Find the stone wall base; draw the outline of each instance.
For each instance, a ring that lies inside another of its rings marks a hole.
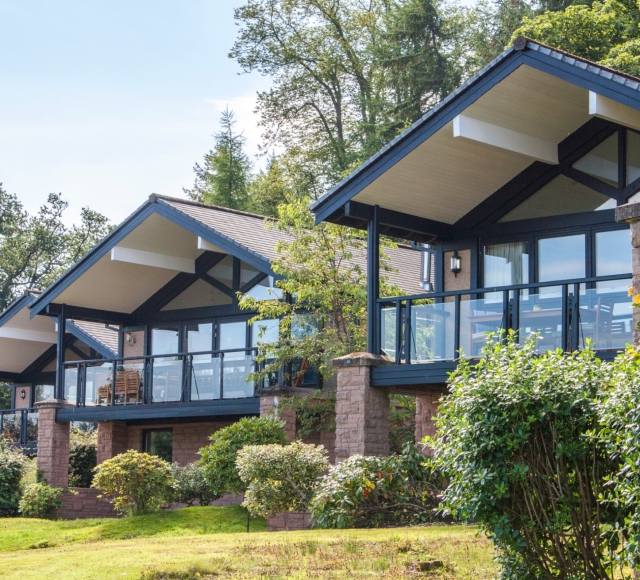
[[[268,528],[268,532],[305,530],[311,529],[311,519],[309,513],[295,512],[285,512],[267,519]]]
[[[110,502],[105,499],[98,498],[101,492],[92,488],[69,488],[78,494],[67,492],[62,495],[61,500],[65,507],[54,510],[53,517],[57,519],[76,519],[105,518],[118,517],[117,513]]]

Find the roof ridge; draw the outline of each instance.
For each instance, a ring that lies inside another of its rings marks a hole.
[[[199,206],[207,209],[211,209],[259,219],[266,220],[279,221],[275,218],[271,217],[226,207],[213,205],[198,201],[181,198],[175,198],[175,197],[158,194],[153,194],[149,197],[168,201],[175,202],[187,205]]]

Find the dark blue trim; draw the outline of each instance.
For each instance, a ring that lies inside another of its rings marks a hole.
[[[100,259],[113,247],[139,225],[155,211],[152,203],[148,201],[129,218],[116,228],[59,278],[42,294],[35,300],[31,307],[31,317],[42,314],[44,310],[54,299]]]
[[[269,259],[251,250],[209,226],[190,216],[180,211],[158,197],[155,207],[155,211],[160,215],[181,226],[230,254],[234,255],[255,268],[268,274],[275,275],[271,268],[271,263]]]
[[[112,350],[85,331],[71,322],[67,321],[67,331],[88,346],[93,349],[105,358],[111,358],[116,357],[119,353],[112,351]]]
[[[132,315],[126,313],[109,311],[73,306],[65,305],[65,310],[67,318],[76,319],[100,323],[127,324]],[[45,314],[52,316],[58,316],[61,311],[61,304],[51,303],[45,307]]]
[[[189,403],[177,403],[90,407],[77,407],[58,409],[56,413],[56,421],[60,422],[77,421],[131,421],[151,419],[201,418],[210,417],[219,421],[221,417],[232,417],[236,418],[249,415],[258,415],[260,411],[259,398],[254,397],[245,399],[230,399],[210,401],[201,401]]]

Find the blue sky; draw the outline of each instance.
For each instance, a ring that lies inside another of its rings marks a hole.
[[[193,185],[192,167],[212,145],[221,110],[228,104],[236,111],[237,127],[244,130],[250,154],[256,154],[260,131],[253,111],[256,91],[268,88],[268,80],[256,74],[239,75],[239,66],[227,56],[237,33],[232,9],[242,3],[238,0],[128,0],[91,1],[68,0],[0,0],[0,180],[8,192],[16,193],[30,211],[36,210],[50,192],[61,192],[71,205],[66,222],[76,221],[81,207],[88,205],[119,223],[152,193],[182,196],[182,187]]]

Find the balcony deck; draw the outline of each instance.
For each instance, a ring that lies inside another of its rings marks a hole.
[[[394,360],[394,365],[371,368],[371,385],[375,387],[410,387],[443,392],[450,372],[456,368],[459,356],[474,360],[479,357],[489,332],[517,331],[520,342],[525,341],[533,332],[538,334],[539,353],[554,349],[572,351],[590,346],[601,359],[611,359],[633,342],[633,319],[630,299],[626,291],[631,274],[498,287],[385,298],[378,299],[380,351]]]

